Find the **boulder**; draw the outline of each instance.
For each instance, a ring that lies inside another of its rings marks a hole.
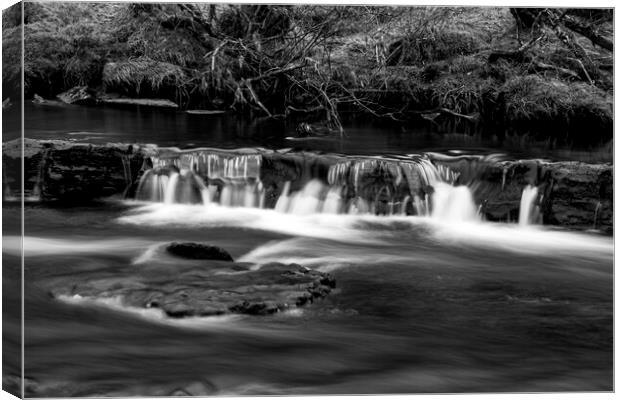
[[[103,266],[78,274],[68,271],[61,273],[51,270],[48,275],[38,283],[54,297],[79,295],[84,298],[99,299],[120,298],[124,306],[131,307],[158,309],[171,318],[233,314],[268,315],[291,308],[304,306],[328,295],[336,285],[335,280],[328,274],[302,267],[296,264],[270,263],[251,268],[247,265],[221,261],[197,262],[192,259],[176,263],[154,261],[151,265],[136,265],[131,268],[120,268],[116,266]]]
[[[167,246],[166,250],[170,253],[176,256],[189,259],[217,260],[228,261],[234,261],[231,255],[223,249],[213,246],[198,243],[186,242],[182,243],[174,242]]]

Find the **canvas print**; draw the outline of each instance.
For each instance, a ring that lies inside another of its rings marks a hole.
[[[565,392],[613,392],[613,9],[293,4],[54,2],[27,1],[2,12],[3,390],[19,397],[97,397]]]

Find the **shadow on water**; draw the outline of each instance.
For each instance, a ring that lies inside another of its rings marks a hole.
[[[449,133],[437,132],[435,127],[427,124],[406,127],[387,121],[365,121],[350,116],[345,119],[346,138],[296,138],[297,123],[293,120],[248,119],[231,114],[189,114],[183,111],[137,107],[85,107],[65,105],[43,105],[26,102],[25,107],[25,137],[37,139],[61,139],[79,142],[98,143],[118,142],[129,143],[147,143],[184,148],[207,146],[223,148],[233,148],[259,146],[275,149],[288,148],[355,154],[396,154],[454,150],[480,154],[503,152],[515,157],[532,158],[540,157],[561,160],[578,160],[586,162],[610,162],[613,158],[613,143],[591,148],[575,148],[556,145],[549,141],[537,141],[527,136],[509,137],[502,140],[455,132]],[[3,141],[21,137],[19,113],[10,113],[3,120]]]

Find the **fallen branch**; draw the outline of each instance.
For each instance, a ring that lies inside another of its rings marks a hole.
[[[549,64],[538,61],[532,61],[532,69],[536,71],[541,71],[554,70],[563,74],[571,77],[576,79],[580,79],[580,76],[574,71],[564,68]]]
[[[251,84],[248,80],[243,80],[242,83],[247,88],[251,95],[255,103],[270,117],[272,116],[271,112],[269,111],[259,99],[254,90]]]
[[[584,74],[588,81],[591,85],[594,85],[594,82],[588,73],[582,61],[576,58],[568,58],[575,61],[577,62],[577,63],[581,68]]]
[[[262,75],[246,79],[246,82],[253,82],[262,80],[283,74],[286,74],[295,70],[303,68],[308,65],[304,62],[303,64],[295,65],[285,68],[280,68],[272,70]]]
[[[574,18],[565,14],[561,20],[561,21],[564,26],[573,31],[584,36],[589,39],[592,43],[601,47],[609,51],[613,51],[614,44],[612,40],[599,34],[591,25],[585,25],[581,23]]]
[[[407,113],[419,115],[438,114],[448,114],[456,117],[465,119],[471,122],[478,122],[481,115],[477,112],[469,115],[459,113],[449,109],[442,107],[438,107],[433,109],[427,110],[415,110],[407,111]]]
[[[511,51],[503,51],[497,50],[490,53],[488,60],[491,64],[497,61],[502,58],[511,60],[519,62],[527,61],[530,57],[525,52],[532,47],[544,38],[545,34],[540,35],[540,36],[533,38],[529,41],[521,46],[517,50]]]

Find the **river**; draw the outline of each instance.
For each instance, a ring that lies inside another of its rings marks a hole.
[[[40,397],[63,396],[341,394],[583,391],[613,390],[613,239],[605,235],[525,224],[486,222],[455,212],[418,216],[304,212],[282,211],[220,203],[184,204],[113,198],[84,206],[64,207],[29,203],[25,209],[25,371],[28,394]],[[70,284],[73,276],[112,267],[124,270],[146,262],[174,271],[175,265],[153,249],[172,241],[204,242],[225,248],[237,261],[259,266],[268,262],[296,263],[333,274],[337,289],[315,304],[268,316],[231,316],[171,318],[152,310],[125,307],[119,299],[51,298],[45,282],[60,277]],[[287,139],[293,130],[253,126],[227,117],[171,115],[165,113],[83,108],[42,109],[28,117],[26,137],[74,139],[88,141],[156,142],[161,146],[230,148],[252,146],[293,147]],[[420,148],[489,153],[499,151],[485,145],[452,147],[453,143],[419,142],[397,130],[359,126],[348,130],[351,139],[345,142],[301,145],[348,153],[403,153]],[[18,205],[5,204],[3,211],[4,307],[19,305],[19,292],[20,214]],[[18,342],[19,328],[14,308],[5,319],[4,344]],[[5,345],[5,373],[17,373],[19,365]]]

